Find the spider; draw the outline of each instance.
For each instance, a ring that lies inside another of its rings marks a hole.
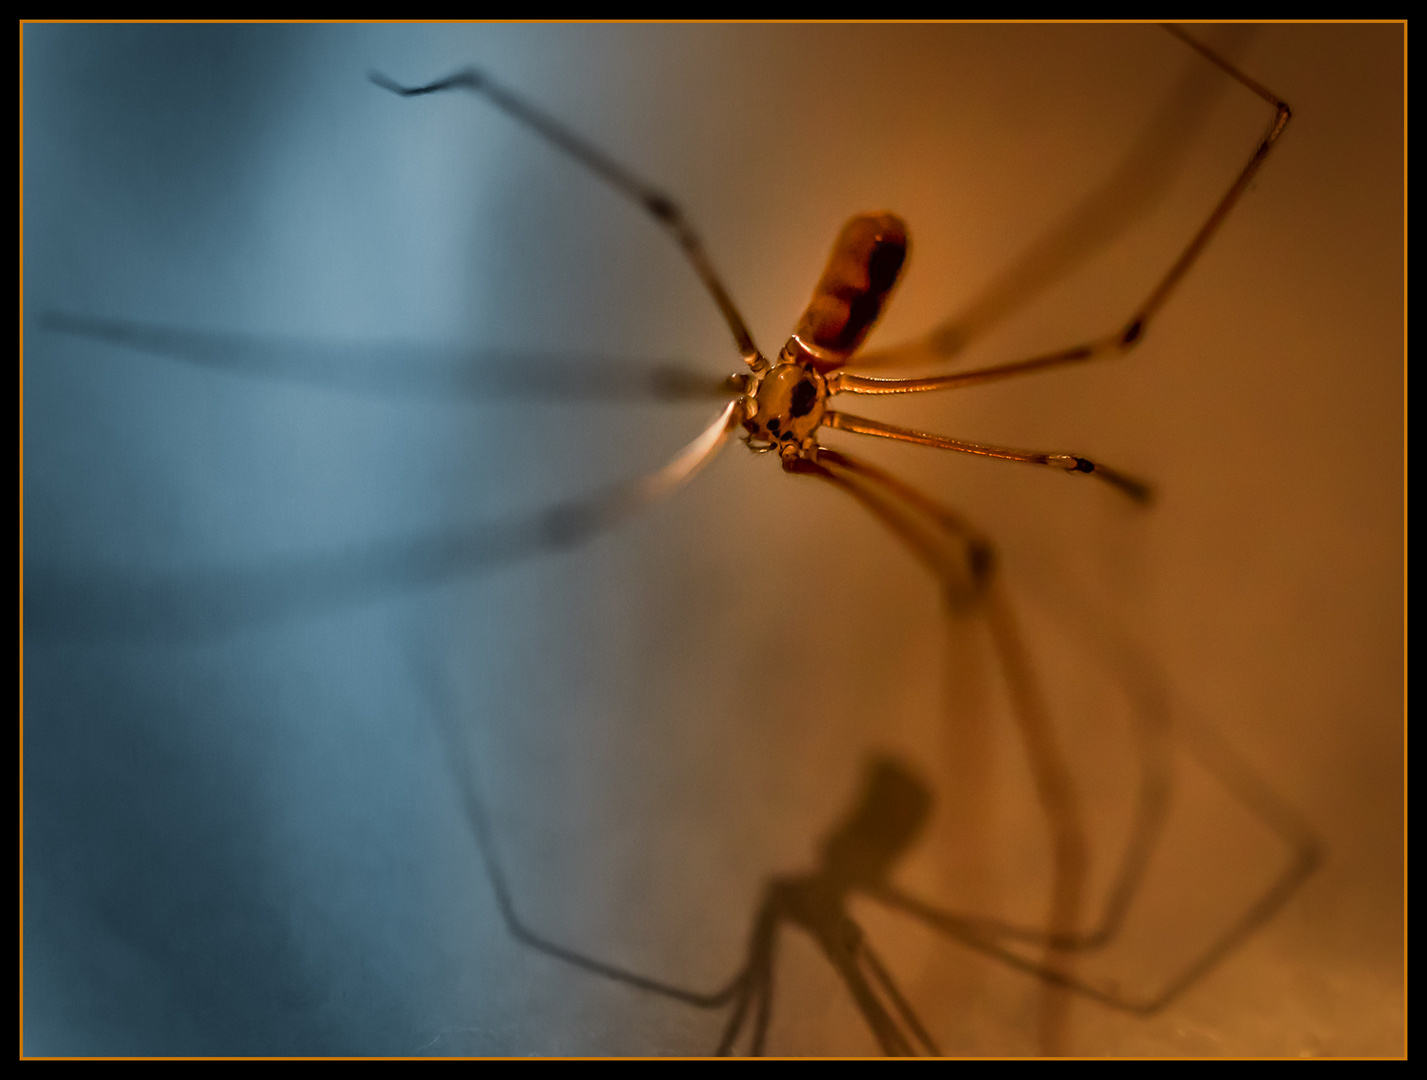
[[[842,229],[808,306],[774,362],[762,354],[694,229],[679,206],[557,121],[473,68],[419,87],[404,86],[373,72],[372,82],[405,98],[464,88],[485,98],[641,206],[678,244],[724,319],[749,373],[730,377],[724,387],[733,398],[704,432],[660,471],[587,502],[545,513],[518,542],[535,547],[564,545],[666,495],[702,469],[740,425],[750,450],[777,454],[786,473],[823,480],[853,497],[910,549],[931,573],[953,617],[976,608],[987,620],[1051,839],[1051,898],[1043,930],[1014,927],[999,920],[940,911],[889,886],[887,879],[907,842],[921,827],[931,797],[909,773],[884,761],[874,769],[862,804],[844,828],[827,839],[821,864],[810,876],[773,880],[758,911],[746,964],[728,988],[702,994],[651,980],[548,941],[525,926],[503,880],[487,824],[473,794],[473,821],[506,922],[518,938],[540,950],[617,981],[707,1008],[733,1001],[732,1018],[717,1050],[728,1053],[739,1036],[750,1002],[757,1012],[750,1050],[763,1052],[771,1006],[774,950],[780,927],[792,924],[811,934],[850,992],[884,1053],[940,1052],[849,912],[846,898],[857,891],[883,896],[939,929],[1045,981],[1040,1023],[1041,1051],[1059,1052],[1069,989],[1130,1012],[1155,1013],[1216,963],[1285,902],[1316,867],[1320,855],[1310,829],[1242,768],[1219,774],[1240,800],[1270,823],[1293,853],[1288,865],[1261,895],[1157,994],[1135,999],[1076,980],[1068,957],[1079,950],[1100,948],[1117,935],[1165,815],[1168,781],[1161,764],[1145,758],[1138,815],[1121,868],[1093,930],[1081,931],[1089,854],[1077,793],[1010,608],[997,592],[994,547],[955,513],[879,468],[819,443],[822,427],[1098,477],[1135,502],[1150,501],[1149,485],[1077,453],[1012,449],[902,428],[832,409],[831,398],[843,393],[881,395],[952,390],[1104,359],[1132,351],[1247,188],[1292,117],[1287,104],[1181,30],[1165,29],[1272,107],[1270,126],[1246,164],[1171,265],[1119,327],[1095,338],[1034,356],[966,372],[895,378],[859,376],[846,370],[887,305],[908,258],[909,228],[893,213],[855,215]],[[961,350],[966,328],[951,324],[909,347],[882,352],[869,362],[894,366],[947,360]],[[1047,952],[1039,964],[1005,947],[1004,940],[1039,943]],[[796,558],[797,549],[772,539],[774,557]]]

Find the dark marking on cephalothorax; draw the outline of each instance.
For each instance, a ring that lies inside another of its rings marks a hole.
[[[818,396],[817,386],[812,379],[805,378],[794,387],[791,394],[790,413],[795,418],[806,416],[812,409],[817,402]]]

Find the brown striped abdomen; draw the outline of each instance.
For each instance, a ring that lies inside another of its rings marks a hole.
[[[844,365],[861,344],[880,316],[905,263],[909,243],[906,225],[895,215],[882,213],[860,215],[849,220],[839,235],[815,292],[786,349],[806,355],[817,369],[825,371]]]

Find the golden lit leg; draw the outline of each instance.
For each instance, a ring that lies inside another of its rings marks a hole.
[[[1164,28],[1271,106],[1275,111],[1268,130],[1231,185],[1177,258],[1119,330],[1097,339],[1036,357],[951,375],[904,379],[875,378],[839,372],[829,379],[829,391],[869,394],[913,393],[958,388],[1098,359],[1127,352],[1142,340],[1146,329],[1240,199],[1291,119],[1290,107],[1270,91],[1175,26]],[[881,367],[924,362],[935,349],[922,342],[901,349],[883,350],[869,356],[869,360]]]
[[[825,426],[854,433],[881,437],[941,449],[946,449],[1004,460],[1052,467],[1068,473],[1082,473],[1097,476],[1137,502],[1148,503],[1153,490],[1144,482],[1075,454],[1060,452],[1037,452],[980,444],[921,432],[829,410],[824,417]]]

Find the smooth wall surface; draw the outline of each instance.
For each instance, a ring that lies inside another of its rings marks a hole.
[[[571,968],[516,942],[504,926],[472,832],[471,793],[481,799],[520,916],[552,941],[674,984],[712,990],[738,971],[767,882],[814,867],[821,838],[849,813],[870,758],[892,753],[929,787],[933,818],[894,878],[932,903],[1038,924],[1049,896],[1047,829],[983,638],[945,617],[929,577],[860,506],[732,445],[684,492],[580,547],[456,573],[435,540],[656,468],[703,427],[715,406],[471,398],[400,378],[402,353],[431,346],[674,361],[717,377],[739,365],[725,327],[672,244],[634,208],[474,96],[398,100],[366,81],[371,68],[416,83],[473,63],[682,200],[765,353],[776,351],[801,312],[840,224],[854,212],[893,209],[913,230],[909,269],[873,347],[914,339],[956,313],[991,313],[956,364],[989,364],[1071,344],[1118,326],[1194,232],[1262,134],[1269,109],[1153,27],[28,26],[24,27],[24,1051],[29,1054],[694,1054],[712,1051],[727,1018]],[[1322,841],[1325,864],[1275,917],[1160,1013],[1140,1018],[1076,1000],[1059,1050],[1083,1054],[1399,1054],[1403,1049],[1403,28],[1278,26],[1202,33],[1293,106],[1296,118],[1251,190],[1129,359],[917,400],[856,400],[847,410],[961,438],[1091,455],[1152,480],[1160,497],[1143,513],[1089,480],[831,432],[824,441],[874,461],[954,507],[988,536],[1085,803],[1095,908],[1131,827],[1136,739],[1146,730],[1129,683],[1161,687],[1164,716],[1222,737]],[[1288,859],[1282,842],[1177,742],[1172,811],[1121,940],[1080,969],[1098,985],[1149,993],[1239,915]],[[1036,1054],[1039,983],[860,896],[847,904],[945,1053]],[[777,954],[768,1053],[877,1053],[850,994],[805,935],[789,929]],[[53,328],[55,314],[254,336],[273,345],[247,373],[149,355]],[[287,376],[293,339],[389,348],[398,377],[355,389]],[[1064,273],[1035,292],[1016,274],[1080,206]]]

